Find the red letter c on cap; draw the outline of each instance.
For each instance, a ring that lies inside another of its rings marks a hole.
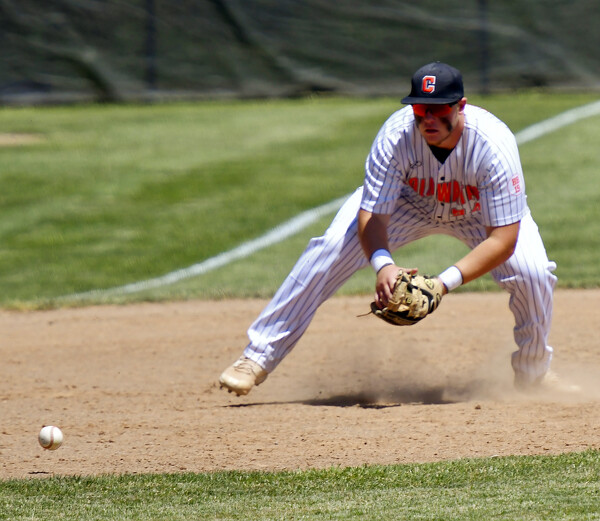
[[[433,93],[435,90],[436,76],[424,76],[422,82],[422,91],[426,93]]]

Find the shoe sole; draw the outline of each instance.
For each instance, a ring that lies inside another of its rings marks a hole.
[[[248,394],[253,387],[259,385],[265,381],[268,375],[263,376],[265,377],[259,377],[251,388],[247,389],[240,389],[220,379],[219,381],[220,385],[220,389],[226,389],[230,393],[234,393],[238,396],[244,396]]]
[[[228,385],[222,382],[220,382],[220,389],[226,389],[228,393],[233,393],[237,395],[238,396],[243,396],[248,394],[250,390],[251,389],[245,390],[240,390],[236,388],[231,387]]]

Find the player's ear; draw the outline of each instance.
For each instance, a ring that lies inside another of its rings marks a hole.
[[[462,113],[467,102],[467,98],[465,97],[464,97],[458,102],[459,108],[459,112]]]

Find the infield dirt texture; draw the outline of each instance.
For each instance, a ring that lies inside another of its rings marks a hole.
[[[551,343],[556,353],[554,368],[563,376],[583,386],[584,392],[577,396],[558,394],[523,396],[513,391],[509,357],[513,349],[512,321],[506,293],[460,293],[447,296],[438,311],[426,321],[409,328],[394,328],[371,316],[357,317],[368,309],[368,297],[336,297],[323,305],[304,338],[266,382],[241,399],[218,389],[219,373],[238,356],[246,342],[245,329],[267,302],[261,300],[211,301],[95,307],[31,312],[0,311],[3,361],[0,365],[0,479],[114,473],[153,473],[231,469],[274,470],[419,462],[499,455],[554,454],[600,447],[600,355],[597,332],[600,290],[557,290]],[[58,424],[65,434],[64,445],[56,452],[43,451],[36,437],[43,424]]]

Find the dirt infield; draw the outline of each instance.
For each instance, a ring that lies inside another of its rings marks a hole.
[[[36,134],[16,133],[0,133],[0,147],[8,147],[26,145],[35,144],[43,141],[42,136]]]
[[[559,290],[556,295],[554,324],[550,340],[556,351],[554,370],[583,386],[583,394],[572,396],[559,393],[526,397],[513,391],[509,359],[512,348],[512,321],[505,293],[450,294],[433,317],[411,328],[393,328],[372,316],[356,317],[366,310],[365,298],[333,298],[320,309],[305,337],[273,374],[247,397],[238,398],[219,390],[216,382],[221,370],[238,357],[246,342],[245,329],[266,303],[260,300],[174,303],[95,307],[37,312],[0,312],[1,363],[0,372],[0,479],[64,475],[206,471],[233,469],[279,470],[400,463],[515,454],[554,454],[600,447],[600,353],[597,334],[600,290]],[[62,427],[66,441],[58,451],[44,451],[37,443],[37,433],[44,423]]]

